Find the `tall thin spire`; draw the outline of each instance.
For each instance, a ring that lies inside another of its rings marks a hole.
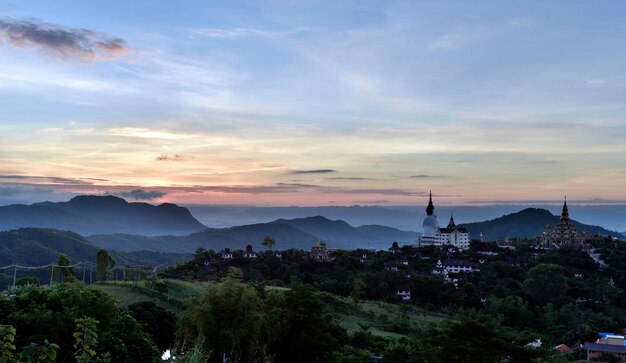
[[[561,216],[560,219],[562,221],[568,223],[570,220],[568,209],[566,196],[565,195],[564,203]]]
[[[452,211],[451,213],[450,220],[448,226],[449,229],[454,229],[456,227],[455,220],[454,222]]]
[[[427,207],[426,210],[428,216],[432,216],[434,212],[434,206],[432,200],[432,191],[430,191],[429,196],[429,202]]]

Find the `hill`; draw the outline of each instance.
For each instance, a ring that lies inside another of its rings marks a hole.
[[[543,232],[546,225],[554,226],[559,223],[559,216],[555,216],[548,210],[536,208],[528,208],[519,212],[506,215],[489,221],[464,224],[462,226],[467,228],[472,239],[478,239],[482,232],[485,240],[498,240],[510,238],[532,238],[539,235]],[[572,222],[578,231],[586,231],[591,235],[602,234],[617,237],[622,237],[618,232],[611,231],[599,226],[588,225],[572,220]]]
[[[26,227],[52,228],[62,230],[70,230],[85,235],[108,233],[127,233],[145,235],[184,235],[202,230],[207,228],[196,220],[186,208],[167,203],[155,206],[147,203],[130,203],[121,198],[110,196],[86,196],[76,196],[68,202],[46,202],[29,205],[10,205],[0,207],[0,230],[9,230]]]
[[[157,236],[149,237],[126,234],[93,235],[87,239],[104,248],[121,251],[149,250],[165,252],[192,252],[201,247],[208,249],[220,250],[226,247],[237,249],[242,249],[250,243],[257,250],[265,249],[260,243],[266,235],[275,239],[277,243],[274,248],[279,249],[286,249],[295,248],[308,249],[319,238],[325,240],[330,248],[340,248],[349,249],[374,247],[387,248],[394,240],[403,243],[414,243],[419,234],[412,232],[407,232],[388,227],[374,225],[358,227],[353,227],[343,221],[333,221],[319,216],[289,220],[281,219],[268,223],[261,223],[225,228],[209,228],[201,232],[191,234],[187,236]]]
[[[271,236],[279,242],[275,248],[287,249],[292,248],[308,247],[314,243],[316,238],[293,227],[282,224],[271,225],[265,224],[254,224],[221,229],[209,228],[203,231],[184,236],[145,236],[126,234],[98,235],[89,236],[88,239],[97,245],[103,248],[120,251],[131,251],[146,250],[163,252],[186,253],[192,252],[199,248],[219,250],[224,248],[243,249],[249,244],[253,245],[256,250],[264,249],[260,244],[265,236]]]
[[[31,266],[44,265],[56,261],[61,253],[66,254],[73,262],[84,261],[94,261],[99,248],[94,245],[76,233],[51,229],[31,228],[22,228],[22,229],[0,232],[0,265],[4,266],[16,263],[22,265]]]
[[[40,266],[56,262],[60,254],[66,254],[74,264],[83,261],[95,262],[97,252],[101,249],[77,233],[44,228],[24,228],[15,230],[0,232],[0,266],[18,264],[24,266]],[[121,253],[110,251],[118,264],[151,265],[168,265],[188,259],[190,255],[161,253],[149,251],[137,251],[129,253]]]
[[[341,248],[348,249],[358,247],[385,247],[392,242],[396,241],[402,244],[407,244],[414,243],[419,235],[415,232],[409,232],[389,227],[377,225],[369,225],[358,227],[354,227],[341,220],[333,220],[320,216],[301,218],[288,220],[284,219],[279,219],[270,223],[275,224],[285,224],[299,229],[302,231],[317,237],[325,241],[334,248]]]

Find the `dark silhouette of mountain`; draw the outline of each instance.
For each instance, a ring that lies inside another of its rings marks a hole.
[[[418,236],[418,233],[401,231],[393,228],[373,225],[371,226],[353,227],[343,221],[333,221],[320,216],[290,220],[282,219],[271,222],[217,229],[211,228],[186,236],[157,236],[149,237],[125,234],[103,235],[90,235],[89,240],[102,247],[120,251],[149,250],[168,252],[192,252],[199,248],[219,250],[227,247],[235,249],[242,249],[249,244],[256,250],[264,249],[261,243],[265,236],[269,236],[277,241],[274,249],[288,249],[292,248],[309,249],[315,242],[319,238],[327,242],[329,248],[353,249],[358,248],[386,248],[394,241],[406,244],[414,243]]]
[[[381,248],[394,241],[404,244],[414,243],[417,239],[419,235],[413,232],[402,231],[394,228],[377,225],[368,225],[354,228],[343,220],[331,220],[322,216],[314,216],[316,217],[300,218],[288,220],[284,219],[279,219],[270,223],[277,224],[287,224],[319,238],[325,241],[330,245],[339,248],[351,248],[368,246]]]
[[[478,239],[481,232],[485,240],[493,241],[511,238],[532,238],[542,234],[546,225],[553,226],[560,222],[560,217],[554,215],[548,210],[536,208],[528,208],[519,212],[506,215],[489,221],[464,224],[462,226],[467,228],[470,234],[470,239]],[[585,231],[591,235],[607,235],[617,237],[621,237],[618,232],[611,231],[599,226],[588,225],[572,220],[572,222],[578,231]]]
[[[183,235],[203,230],[207,228],[196,220],[186,208],[167,203],[155,206],[147,203],[128,203],[124,199],[113,196],[78,196],[67,202],[46,202],[29,205],[10,205],[0,207],[0,230],[8,230],[25,227],[37,227],[70,230],[85,235],[107,233],[128,233],[146,235],[162,235],[166,234]]]
[[[56,261],[61,253],[66,254],[73,262],[86,261],[94,261],[99,248],[83,238],[83,237],[73,232],[39,228],[22,228],[22,229],[0,232],[0,265],[4,265],[17,264],[29,266],[45,265]]]

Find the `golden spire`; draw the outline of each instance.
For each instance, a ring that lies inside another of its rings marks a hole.
[[[427,215],[429,216],[433,215],[434,210],[434,206],[432,200],[432,191],[430,191],[429,196],[429,201],[428,205],[426,209]]]
[[[561,216],[560,219],[563,223],[564,222],[568,223],[570,220],[568,209],[566,195],[565,198]]]

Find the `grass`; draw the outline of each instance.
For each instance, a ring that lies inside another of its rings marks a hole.
[[[376,301],[358,301],[322,292],[321,297],[329,308],[332,316],[350,333],[362,330],[367,330],[372,334],[393,341],[403,338],[410,329],[412,325],[428,323],[437,324],[448,317],[441,314],[432,313],[409,304],[395,304]],[[192,282],[169,279],[164,279],[159,292],[150,281],[115,281],[95,284],[94,286],[101,289],[114,297],[122,307],[141,301],[152,301],[174,313],[180,313],[184,308],[184,301],[190,298],[199,296],[207,286],[215,282]],[[285,291],[289,289],[284,287],[266,286],[268,290]]]
[[[404,336],[410,330],[411,326],[417,324],[429,323],[438,324],[447,317],[443,315],[431,313],[424,310],[408,304],[395,304],[377,301],[360,301],[356,302],[349,298],[345,298],[330,294],[322,293],[325,301],[331,309],[332,316],[350,333],[362,330],[367,330],[372,334],[390,340],[397,340]]]

